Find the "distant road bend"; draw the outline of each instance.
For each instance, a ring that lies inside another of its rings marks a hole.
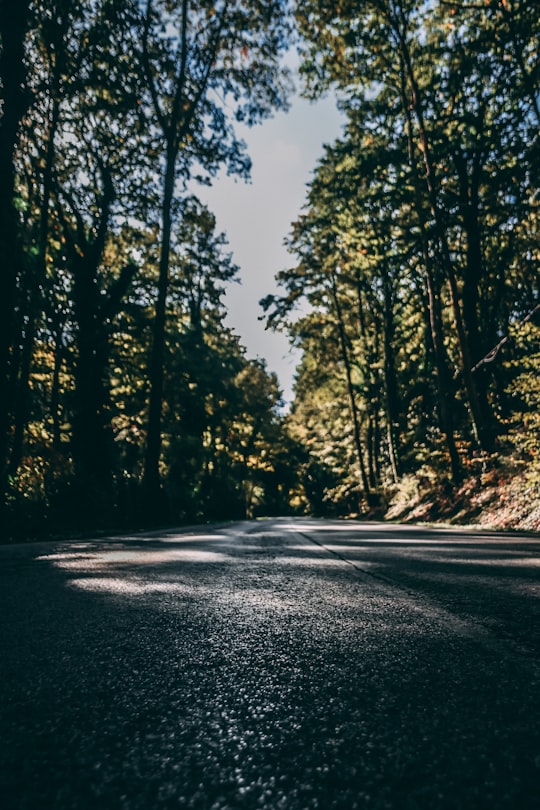
[[[0,547],[0,793],[3,810],[154,810],[180,808],[203,810],[333,810],[440,810],[525,810],[540,807],[540,609],[540,536],[508,535],[347,521],[281,518],[70,542],[35,543]]]

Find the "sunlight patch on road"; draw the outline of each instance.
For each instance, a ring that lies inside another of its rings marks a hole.
[[[218,540],[221,541],[230,539],[227,535],[221,534],[170,534],[165,533],[156,538],[154,537],[147,539],[151,542],[168,543],[202,542],[210,542]]]
[[[444,556],[443,563],[450,563],[469,567],[474,566],[506,567],[510,566],[527,568],[540,566],[540,558],[536,557],[522,557],[516,558],[508,557],[482,558],[478,557],[465,559],[457,557],[448,557]],[[436,548],[438,553],[440,548]],[[425,559],[430,559],[428,555]]]
[[[280,525],[279,529],[300,533],[305,533],[309,539],[327,544],[327,538],[336,533],[349,534],[351,543],[357,542],[385,544],[383,543],[412,545],[417,544],[421,545],[434,543],[433,537],[424,538],[414,537],[397,537],[387,525],[381,525],[379,534],[368,535],[367,530],[372,533],[378,530],[371,523],[368,527],[360,525],[356,527],[349,524],[341,526],[317,522],[317,524],[288,524]],[[417,533],[423,530],[415,528]],[[400,535],[402,532],[402,527],[400,527]]]
[[[69,585],[80,590],[96,592],[103,592],[124,595],[139,595],[159,593],[178,593],[183,589],[178,583],[166,582],[154,582],[131,580],[116,577],[110,578],[91,577],[89,578],[70,580]]]
[[[310,556],[310,557],[301,558],[292,556],[280,556],[275,558],[275,562],[280,565],[288,565],[305,567],[318,566],[326,568],[335,568],[343,565],[344,561],[338,558],[325,556],[315,557]],[[304,552],[306,547],[301,547]]]
[[[387,534],[392,532],[396,529],[390,524],[384,523],[344,521],[331,522],[318,519],[311,520],[296,521],[281,523],[280,521],[276,526],[276,530],[281,531],[304,532],[316,534],[320,532],[335,532],[352,533],[379,532]],[[400,533],[410,532],[420,533],[428,529],[414,525],[399,525],[398,529]]]
[[[71,553],[43,555],[37,559],[47,561],[59,568],[69,570],[85,570],[100,569],[118,565],[157,565],[175,562],[200,562],[204,563],[223,562],[227,557],[225,553],[192,548],[170,550],[108,550],[97,553]]]

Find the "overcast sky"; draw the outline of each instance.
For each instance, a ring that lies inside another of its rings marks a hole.
[[[306,186],[317,161],[322,154],[323,143],[331,143],[340,133],[341,119],[331,98],[314,104],[296,97],[288,113],[282,113],[254,128],[238,128],[238,134],[246,141],[253,163],[251,184],[223,176],[216,180],[213,187],[198,190],[199,195],[216,215],[218,230],[226,232],[235,262],[240,268],[241,285],[233,284],[225,299],[229,313],[227,322],[238,333],[250,356],[266,358],[269,370],[277,372],[286,399],[290,401],[292,382],[297,358],[290,353],[287,337],[264,330],[264,324],[257,319],[263,313],[257,302],[266,295],[276,291],[275,274],[295,261],[282,245],[305,201]]]

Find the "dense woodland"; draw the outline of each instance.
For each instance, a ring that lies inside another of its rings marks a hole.
[[[539,7],[533,0],[335,0],[295,3],[284,0],[0,0],[0,462],[4,531],[11,534],[302,512],[326,514],[382,514],[392,493],[413,476],[449,491],[503,466],[528,472],[532,488],[540,482],[540,321],[539,284],[540,178]],[[326,146],[308,187],[305,207],[287,238],[292,265],[278,272],[280,292],[261,301],[269,328],[285,330],[301,352],[294,402],[285,414],[277,379],[260,360],[251,359],[225,322],[224,292],[238,273],[226,239],[196,192],[223,171],[248,178],[251,162],[234,124],[257,124],[288,103],[293,87],[283,59],[288,48],[300,51],[301,91],[312,98],[335,94],[346,120],[340,140]]]

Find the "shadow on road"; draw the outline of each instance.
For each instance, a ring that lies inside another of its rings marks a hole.
[[[316,527],[316,522],[267,521],[212,531],[140,536],[12,549],[2,557],[0,626],[4,654],[0,661],[0,786],[7,810],[90,808],[167,808],[301,810],[312,808],[453,808],[535,808],[539,757],[537,671],[527,658],[505,654],[503,647],[483,645],[474,632],[462,633],[443,606],[469,590],[476,595],[467,604],[478,620],[497,616],[497,605],[518,615],[531,606],[529,575],[519,561],[530,558],[531,543],[475,539],[471,546],[472,569],[458,557],[465,544],[447,534],[406,531],[407,543],[398,529]],[[513,583],[505,592],[496,583]]]

